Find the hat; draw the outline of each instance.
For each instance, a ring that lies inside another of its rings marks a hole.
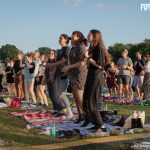
[[[128,55],[128,50],[127,49],[123,49],[122,52],[126,52]]]

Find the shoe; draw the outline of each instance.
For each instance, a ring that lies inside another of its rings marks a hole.
[[[105,127],[100,128],[96,126],[86,129],[89,130],[93,131],[92,130],[94,131],[95,130],[100,130],[104,132],[108,132],[107,131]]]
[[[67,117],[70,121],[74,116],[73,114],[68,114]]]
[[[57,111],[53,111],[52,114],[55,115],[59,112]]]
[[[42,108],[43,107],[45,108],[49,106],[45,104],[42,104]]]
[[[90,122],[86,120],[87,121],[83,121],[85,122],[79,127],[87,127]]]
[[[42,103],[38,103],[37,106],[43,106],[43,104]]]
[[[105,132],[101,129],[99,129],[94,132],[87,135],[89,137],[101,137],[110,136],[110,133],[109,132]]]

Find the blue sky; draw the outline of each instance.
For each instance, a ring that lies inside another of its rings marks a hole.
[[[75,30],[79,30],[83,32],[86,37],[90,29],[99,29],[102,33],[104,41],[107,47],[117,42],[130,43],[137,43],[142,41],[146,38],[150,38],[150,11],[146,12],[140,12],[140,3],[150,3],[150,0],[0,0],[0,47],[5,44],[13,44],[25,52],[29,51],[33,51],[39,47],[50,47],[54,49],[60,48],[58,41],[59,36],[61,33],[65,33],[69,35]]]

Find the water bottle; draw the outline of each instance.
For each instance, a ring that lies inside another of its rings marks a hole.
[[[51,131],[51,137],[56,137],[57,132],[56,134],[56,128],[55,123],[54,121],[54,125]]]

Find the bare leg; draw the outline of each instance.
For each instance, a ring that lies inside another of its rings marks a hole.
[[[28,103],[30,102],[29,99],[29,87],[30,89],[28,82],[26,80],[24,85],[25,87],[25,96]]]
[[[38,91],[36,92],[40,99],[40,103],[43,104],[44,104],[42,94],[40,89],[40,85],[38,85],[36,90]]]
[[[79,112],[79,117],[82,119],[84,119],[83,104],[83,90],[81,90],[73,89],[73,94],[76,102],[77,108]]]
[[[126,101],[130,100],[129,99],[129,85],[124,85],[125,89],[125,93]]]
[[[34,79],[31,79],[33,80],[29,83],[31,96],[34,103],[35,105],[36,103],[36,97],[34,91]]]
[[[121,98],[123,93],[123,84],[119,84],[119,102],[122,102]]]
[[[45,92],[45,85],[40,85],[40,91],[42,98],[42,99],[45,105],[46,104],[48,107],[48,103],[47,98]]]

